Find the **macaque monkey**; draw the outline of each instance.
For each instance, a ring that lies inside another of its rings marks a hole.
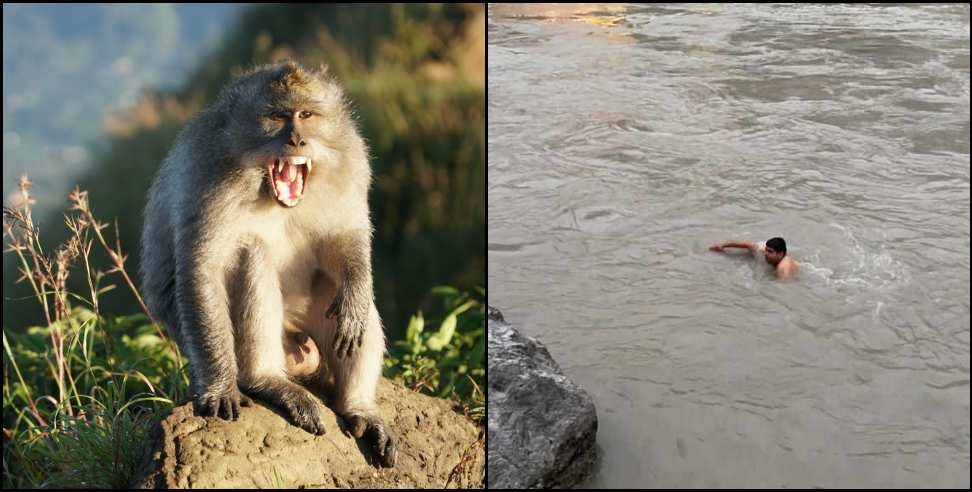
[[[281,408],[298,427],[319,435],[326,430],[317,401],[307,388],[320,389],[357,439],[363,437],[384,466],[394,466],[397,448],[387,426],[379,417],[374,399],[386,346],[382,326],[374,301],[371,262],[371,226],[368,203],[371,173],[366,147],[348,110],[341,88],[323,69],[309,71],[292,62],[256,67],[227,86],[214,104],[192,119],[178,136],[151,186],[145,211],[141,253],[141,271],[148,307],[175,336],[191,364],[191,393],[197,414],[235,420],[251,396]]]

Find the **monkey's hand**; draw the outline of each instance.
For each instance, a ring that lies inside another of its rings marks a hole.
[[[367,321],[368,306],[361,307],[363,303],[354,301],[349,293],[342,289],[333,301],[326,313],[327,318],[337,318],[337,325],[333,345],[334,353],[340,358],[353,356],[355,352],[361,345]]]
[[[250,406],[251,400],[241,393],[234,378],[229,384],[211,386],[201,393],[193,394],[194,409],[196,414],[202,416],[216,416],[228,420],[237,420],[240,414],[240,406]]]

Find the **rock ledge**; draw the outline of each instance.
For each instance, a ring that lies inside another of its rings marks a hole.
[[[595,458],[596,412],[590,395],[564,375],[545,347],[537,340],[524,336],[506,322],[499,311],[490,306],[488,310],[488,488],[558,488],[575,486],[590,474]]]

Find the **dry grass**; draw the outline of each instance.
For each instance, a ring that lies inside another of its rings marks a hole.
[[[68,196],[72,206],[64,218],[69,237],[50,252],[44,250],[39,226],[34,222],[29,179],[21,177],[19,201],[3,208],[5,252],[17,256],[19,282],[27,282],[43,313],[46,326],[4,331],[4,479],[5,487],[90,486],[125,487],[142,453],[148,421],[184,395],[186,382],[178,349],[150,315],[126,267],[115,224],[115,247],[110,247],[104,233],[109,226],[98,221],[90,210],[87,193],[76,189]],[[99,296],[116,287],[105,280],[119,277],[136,297],[145,315],[122,317],[104,316],[99,307]],[[68,290],[68,280],[73,271],[81,269],[88,292],[80,294]],[[91,254],[95,247],[105,250],[111,264],[103,271],[92,267]]]
[[[471,474],[470,465],[472,465],[478,450],[485,448],[485,429],[482,429],[476,441],[466,448],[461,456],[460,460],[453,468],[443,488],[447,489],[454,480],[458,488],[462,488],[467,487],[471,484],[481,484],[485,483],[485,467],[483,467],[484,476],[476,477],[468,476]]]

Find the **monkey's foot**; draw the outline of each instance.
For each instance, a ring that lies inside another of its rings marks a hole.
[[[393,467],[396,461],[397,452],[393,437],[388,431],[386,426],[381,420],[376,417],[368,417],[355,415],[349,418],[350,429],[355,438],[359,438],[363,437],[368,446],[376,455],[379,463],[383,466],[387,468]]]
[[[234,383],[225,388],[221,389],[212,389],[201,394],[194,394],[193,399],[195,414],[202,416],[216,416],[228,420],[237,420],[239,416],[241,406],[250,406],[251,400],[241,393],[237,385]]]
[[[306,431],[316,435],[325,435],[326,429],[318,406],[308,394],[297,392],[292,392],[281,397],[280,402],[281,406],[286,410],[295,425]]]
[[[252,377],[241,383],[243,390],[251,396],[276,407],[285,412],[293,424],[308,432],[318,435],[324,434],[326,430],[317,402],[306,389],[284,378],[263,376],[264,377]]]

